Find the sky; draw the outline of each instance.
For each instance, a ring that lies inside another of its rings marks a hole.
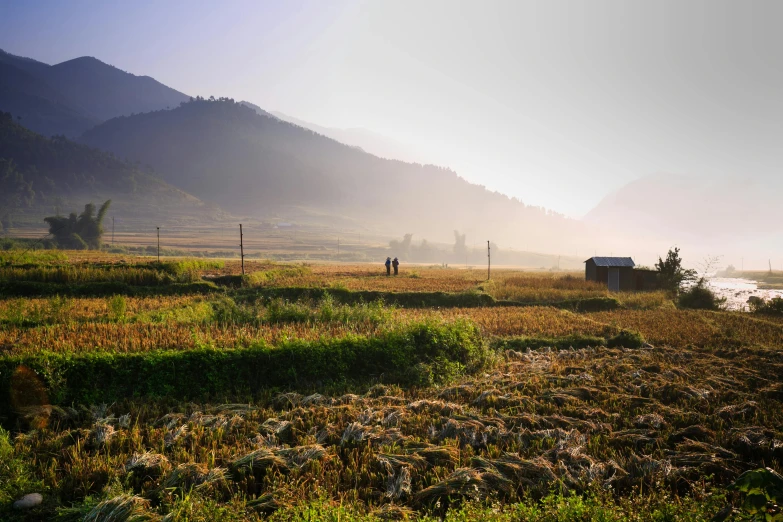
[[[325,126],[369,129],[408,145],[411,151],[435,164],[448,166],[470,181],[573,217],[581,217],[610,193],[635,179],[659,173],[750,178],[760,182],[779,178],[783,130],[783,30],[783,1],[629,1],[423,0],[242,1],[206,2],[172,0],[135,2],[2,0],[0,4],[0,49],[53,64],[80,56],[92,56],[134,74],[147,75],[190,95],[227,96]]]

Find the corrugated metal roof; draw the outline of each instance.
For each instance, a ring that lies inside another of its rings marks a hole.
[[[596,266],[607,267],[634,267],[635,265],[634,261],[629,257],[593,257],[585,261],[586,262],[591,259],[595,262]]]

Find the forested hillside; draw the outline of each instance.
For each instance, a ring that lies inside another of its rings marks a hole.
[[[452,241],[454,228],[468,233],[468,243],[490,237],[499,242],[539,248],[558,243],[567,235],[578,235],[577,223],[543,209],[524,205],[519,201],[469,183],[447,168],[382,159],[292,124],[257,113],[252,109],[228,99],[206,100],[198,98],[175,109],[113,119],[85,133],[83,142],[150,165],[168,182],[233,212],[256,213],[293,206],[313,208],[334,215],[346,216],[371,222],[381,231],[397,234],[409,232],[421,237]]]
[[[54,213],[78,210],[91,200],[115,199],[116,208],[124,209],[128,219],[142,219],[154,216],[165,217],[166,212],[175,213],[185,211],[201,214],[206,212],[206,206],[199,200],[167,184],[136,165],[117,159],[112,155],[69,140],[63,137],[47,138],[22,127],[9,112],[0,114],[0,214],[4,228],[21,221],[27,223],[43,223],[43,217]]]

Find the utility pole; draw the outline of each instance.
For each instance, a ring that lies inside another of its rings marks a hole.
[[[241,268],[241,272],[243,276],[245,275],[244,262],[243,238],[243,236],[242,223],[239,224],[240,234],[240,246]]]
[[[490,278],[491,256],[490,247],[490,242],[488,239],[487,243],[488,261],[488,275],[487,279],[489,282]]]
[[[115,219],[113,215],[112,217],[112,247],[114,246],[115,234],[114,235],[115,229]]]
[[[157,231],[157,261],[159,265],[160,263],[160,226],[156,227]]]

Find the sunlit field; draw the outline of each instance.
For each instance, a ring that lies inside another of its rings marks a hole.
[[[405,265],[398,276],[386,277],[383,266],[247,262],[245,278],[237,261],[166,259],[161,263],[128,256],[40,252],[14,257],[4,253],[0,267],[0,518],[82,520],[362,520],[417,519],[558,520],[706,520],[730,504],[741,506],[743,495],[728,488],[744,470],[780,466],[783,455],[783,351],[783,322],[775,315],[681,309],[663,292],[615,294],[575,273],[497,270],[488,282],[484,271]],[[27,514],[14,511],[9,503],[30,490],[43,493],[48,501]]]

